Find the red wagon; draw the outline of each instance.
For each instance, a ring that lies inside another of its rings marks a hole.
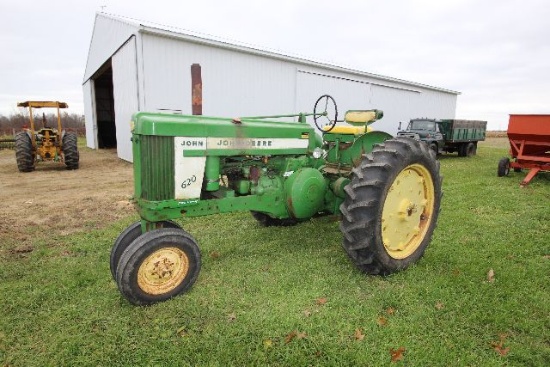
[[[523,186],[527,185],[539,171],[550,171],[550,115],[529,115],[511,114],[507,132],[510,144],[510,154],[512,158],[503,158],[499,161],[498,172],[498,177],[508,175],[510,168],[517,172],[523,169],[530,169],[527,175],[519,185]]]

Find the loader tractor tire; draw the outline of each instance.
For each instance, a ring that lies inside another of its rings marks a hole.
[[[34,164],[35,160],[31,139],[26,132],[22,131],[23,132],[18,132],[15,136],[15,148],[16,160],[18,168],[20,172],[32,172],[35,168]]]
[[[63,153],[64,157],[64,161],[67,169],[70,170],[78,169],[79,165],[79,154],[77,144],[77,138],[76,134],[72,133],[67,133],[63,136],[62,143]]]
[[[181,229],[164,228],[147,232],[137,238],[123,253],[117,266],[116,279],[118,288],[124,297],[131,303],[135,305],[148,305],[167,300],[189,290],[197,279],[201,266],[201,258],[200,251],[196,242],[188,233]]]
[[[113,279],[116,281],[116,270],[121,256],[128,246],[136,239],[142,234],[141,225],[141,221],[137,221],[129,226],[118,236],[113,245],[110,256],[110,268]],[[156,223],[158,228],[181,228],[175,223],[171,221],[162,221]]]
[[[255,211],[251,211],[253,218],[257,220],[260,225],[265,227],[274,226],[292,226],[297,224],[297,220],[290,218],[281,219],[277,218],[273,218],[268,215],[264,213]]]
[[[370,154],[365,155],[361,163],[352,170],[351,182],[345,187],[346,197],[340,208],[342,215],[341,230],[344,236],[342,245],[359,270],[369,274],[387,275],[406,268],[421,258],[430,241],[438,219],[442,194],[442,179],[439,172],[439,164],[433,151],[424,143],[408,138],[394,138],[375,146]]]

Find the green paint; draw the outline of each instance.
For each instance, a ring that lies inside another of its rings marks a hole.
[[[136,207],[144,223],[173,219],[183,216],[191,217],[238,211],[256,211],[265,213],[274,218],[305,220],[319,213],[338,213],[338,208],[345,196],[344,189],[352,168],[360,162],[362,155],[371,151],[374,145],[392,137],[385,133],[373,132],[358,136],[350,134],[326,134],[321,138],[306,121],[308,114],[286,115],[234,119],[139,112],[134,115],[133,143]],[[321,157],[313,158],[314,148],[322,148],[324,153]],[[175,183],[176,169],[181,180]],[[281,117],[289,119],[281,122]]]

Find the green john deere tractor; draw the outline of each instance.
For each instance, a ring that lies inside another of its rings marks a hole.
[[[250,211],[255,219],[263,226],[290,225],[300,223],[320,214],[340,214],[344,248],[355,265],[364,273],[386,275],[406,268],[422,256],[431,239],[438,217],[442,193],[438,162],[426,144],[410,138],[395,138],[383,132],[373,131],[367,126],[384,115],[380,110],[355,110],[345,112],[345,126],[336,126],[338,115],[336,103],[331,96],[324,95],[317,100],[313,112],[294,115],[264,116],[234,119],[138,112],[133,118],[133,148],[135,187],[134,202],[141,219],[124,230],[115,241],[110,258],[111,273],[124,297],[137,306],[163,301],[189,290],[197,279],[201,266],[200,250],[194,238],[172,220],[182,216],[191,217],[238,211]],[[311,117],[320,135],[305,120]]]

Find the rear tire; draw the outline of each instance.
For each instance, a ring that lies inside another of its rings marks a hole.
[[[506,157],[501,159],[500,160],[498,164],[497,175],[499,177],[508,176],[510,171],[510,159]]]
[[[111,251],[110,258],[110,268],[113,279],[116,281],[116,270],[121,256],[128,246],[137,238],[142,235],[141,225],[141,221],[137,221],[129,226],[119,235],[115,241]],[[158,223],[158,228],[181,228],[175,223],[171,221],[163,221]]]
[[[201,257],[199,248],[195,241],[188,233],[181,229],[166,228],[146,232],[135,240],[124,252],[117,267],[117,285],[123,296],[131,303],[135,305],[148,305],[167,300],[189,290],[197,279],[201,266]]]
[[[423,143],[407,138],[394,138],[375,146],[370,154],[365,155],[360,165],[353,169],[351,181],[345,188],[346,197],[340,208],[342,215],[341,230],[344,236],[343,246],[351,259],[360,270],[369,274],[387,275],[406,268],[421,258],[430,241],[437,222],[442,194],[442,179],[439,173],[439,164],[434,153]]]
[[[79,165],[79,154],[77,144],[77,135],[73,133],[67,133],[63,136],[62,143],[62,148],[64,157],[64,161],[67,169],[70,170],[78,169]]]
[[[460,144],[458,148],[458,156],[461,157],[465,157],[466,155],[466,144],[462,143],[464,144]]]
[[[20,172],[32,172],[35,168],[35,158],[33,152],[32,142],[31,139],[25,131],[20,131],[15,136],[15,150],[17,165]]]
[[[471,157],[475,155],[476,153],[476,145],[472,142],[471,142],[466,145],[465,152],[467,157]]]

